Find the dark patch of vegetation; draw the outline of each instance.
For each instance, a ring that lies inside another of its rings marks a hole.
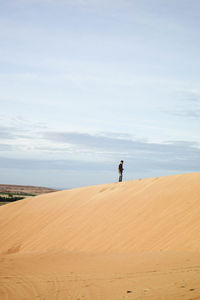
[[[11,193],[0,193],[0,202],[5,203],[13,202],[16,201],[24,199],[25,197],[34,196],[35,196],[34,194],[18,193],[13,194]]]
[[[13,202],[19,200],[24,199],[24,197],[17,197],[19,196],[15,197],[17,196],[8,195],[8,197],[4,196],[0,196],[0,201],[3,202]]]
[[[0,192],[0,195],[7,195],[12,197],[13,196],[17,196],[15,195],[20,196],[25,196],[25,197],[29,196],[33,197],[31,196],[35,196],[35,194],[26,193],[20,192],[15,192],[14,194],[5,192]]]

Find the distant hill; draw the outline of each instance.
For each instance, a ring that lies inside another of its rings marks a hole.
[[[28,194],[33,195],[37,195],[54,192],[58,190],[50,188],[49,188],[37,186],[32,186],[20,185],[16,185],[0,184],[0,193],[4,193],[9,194],[7,193],[21,195]]]

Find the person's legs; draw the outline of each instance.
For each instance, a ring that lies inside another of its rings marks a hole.
[[[119,182],[122,182],[122,174],[120,174],[119,177]]]

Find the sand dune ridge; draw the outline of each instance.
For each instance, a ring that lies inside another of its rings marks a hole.
[[[0,208],[0,238],[1,242],[0,253],[57,251],[63,250],[77,252],[125,252],[154,250],[158,251],[175,250],[200,251],[199,217],[200,211],[200,173],[188,174],[138,180],[88,187],[42,195],[37,197],[16,202]]]

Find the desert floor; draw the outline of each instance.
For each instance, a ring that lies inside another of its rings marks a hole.
[[[107,255],[91,255],[63,253],[28,255],[12,255],[0,258],[1,263],[0,280],[0,291],[1,299],[17,299],[21,300],[30,299],[62,299],[79,300],[88,299],[93,300],[100,299],[104,300],[141,299],[200,299],[200,253],[182,253],[151,253]]]

